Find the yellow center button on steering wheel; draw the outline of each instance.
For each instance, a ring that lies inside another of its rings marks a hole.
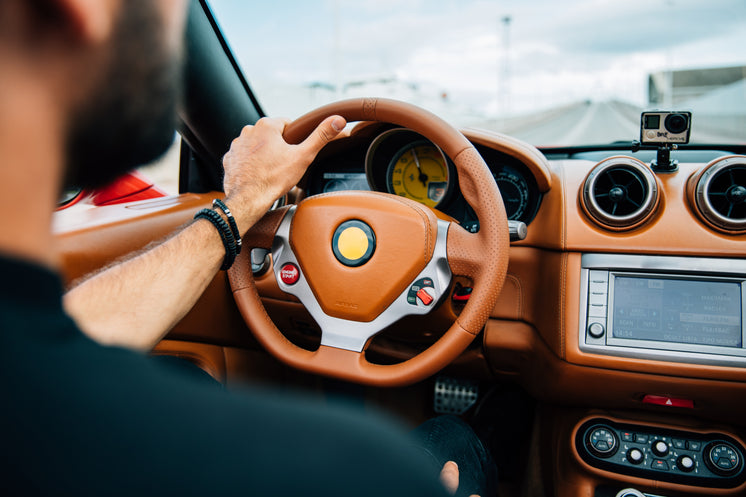
[[[340,233],[338,241],[338,247],[341,254],[346,258],[350,260],[358,260],[366,253],[369,244],[367,235],[362,229],[355,227],[349,227]]]
[[[337,259],[346,266],[355,267],[365,264],[371,257],[375,249],[375,236],[371,228],[364,222],[357,220],[351,220],[343,223],[337,227],[333,236],[332,249]]]

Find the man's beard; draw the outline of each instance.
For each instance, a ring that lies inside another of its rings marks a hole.
[[[148,1],[122,2],[122,12],[113,36],[103,75],[96,89],[72,116],[67,143],[67,155],[65,187],[95,188],[106,185],[129,170],[158,158],[169,148],[173,141],[176,121],[176,109],[181,93],[182,66],[179,54],[168,53],[164,34],[164,25],[153,2]]]

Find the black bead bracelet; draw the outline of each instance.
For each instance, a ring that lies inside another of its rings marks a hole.
[[[226,253],[223,263],[220,269],[225,270],[229,269],[235,260],[237,253],[237,245],[230,226],[226,222],[216,211],[209,209],[202,209],[195,214],[194,219],[205,219],[211,222],[216,228],[219,234],[225,249]]]
[[[236,244],[236,253],[240,255],[242,244],[242,242],[239,230],[236,222],[230,210],[226,204],[222,200],[218,199],[213,199],[213,209],[218,208],[224,213],[227,219],[233,234]]]

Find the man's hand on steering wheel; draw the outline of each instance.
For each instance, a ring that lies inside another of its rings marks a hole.
[[[283,138],[283,133],[290,120],[273,118],[262,118],[254,125],[245,126],[240,135],[234,139],[229,150],[222,159],[225,173],[224,184],[226,199],[242,233],[249,229],[263,213],[267,211],[275,200],[283,195],[297,184],[318,152],[344,129],[346,122],[341,116],[330,116],[320,123],[304,141],[297,145],[288,144]]]

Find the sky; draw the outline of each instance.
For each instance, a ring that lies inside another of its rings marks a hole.
[[[383,92],[431,103],[441,101],[449,110],[489,117],[515,115],[585,100],[599,101],[620,100],[644,107],[647,102],[647,74],[663,70],[746,65],[746,0],[335,0],[278,0],[272,1],[210,0],[213,10],[247,78],[267,113],[294,118],[328,99],[350,97],[349,83],[368,82],[360,91]],[[395,84],[377,85],[370,82],[383,79],[396,80]],[[315,83],[336,91],[308,88]]]

